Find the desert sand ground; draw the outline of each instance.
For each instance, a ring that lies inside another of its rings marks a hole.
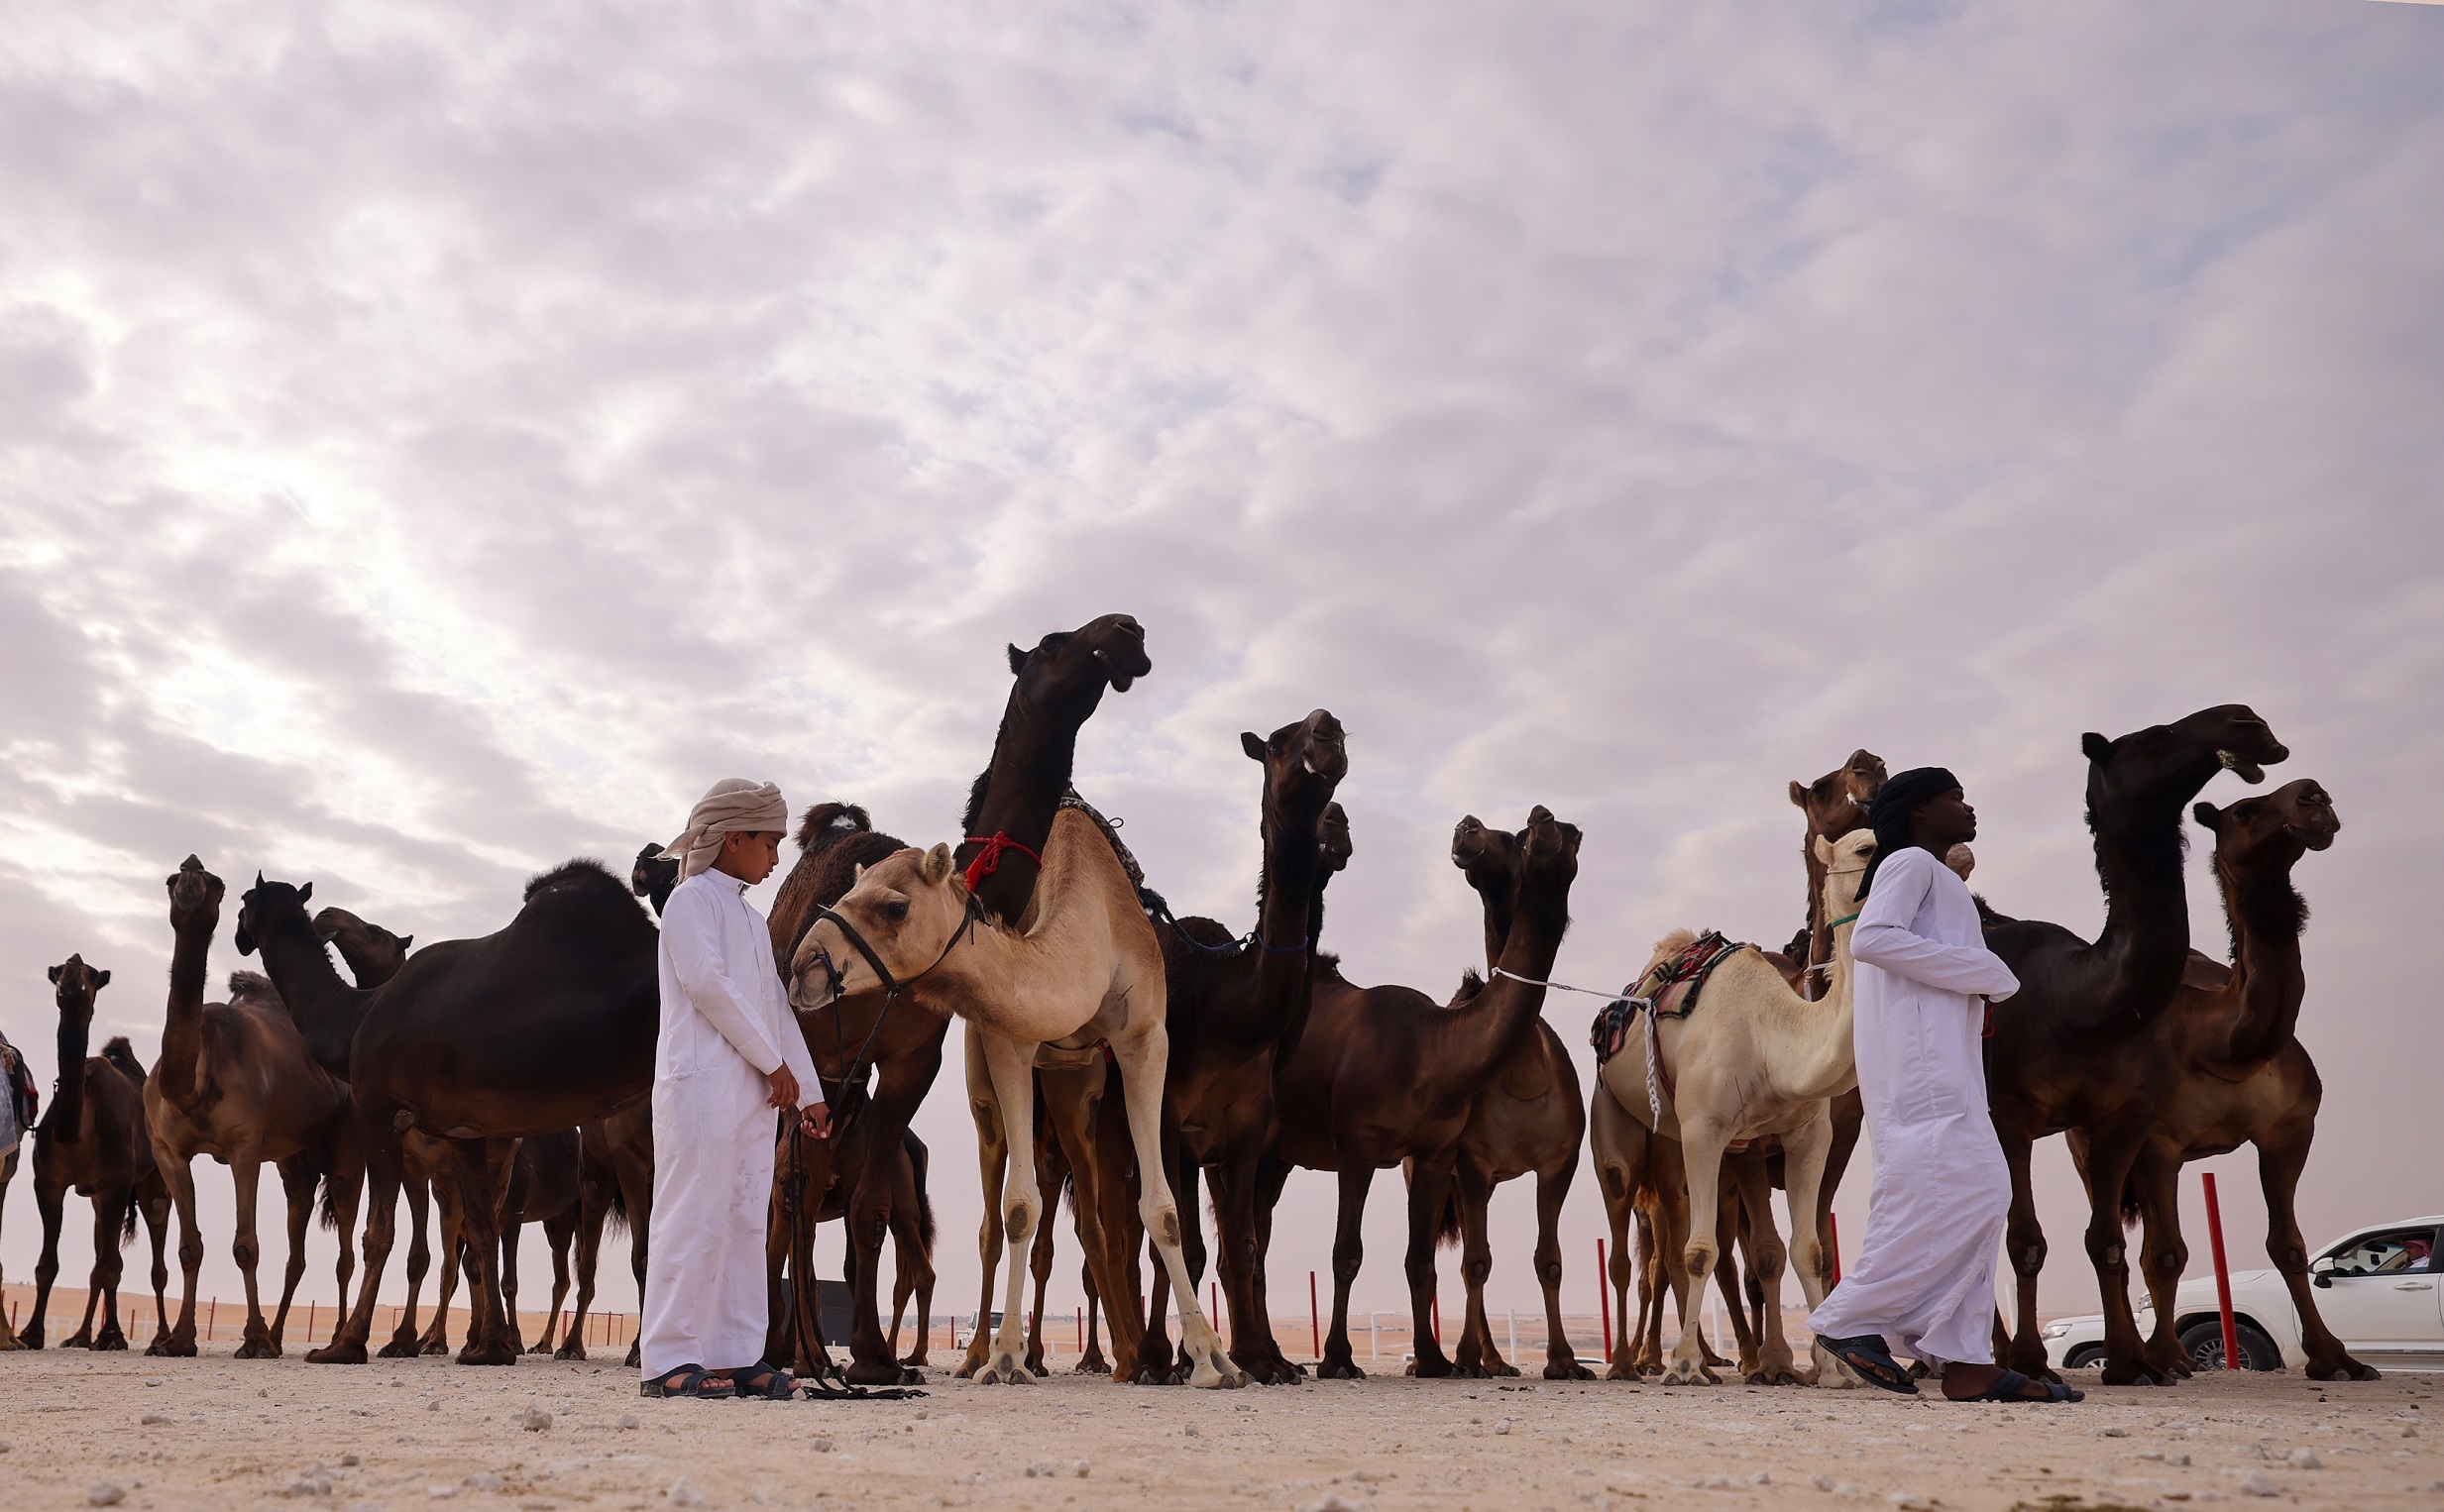
[[[224,1343],[187,1361],[57,1350],[0,1355],[0,1480],[12,1508],[218,1509],[280,1502],[368,1512],[450,1501],[476,1509],[852,1508],[1259,1505],[1289,1508],[1750,1507],[2043,1509],[2169,1508],[2210,1501],[2339,1508],[2444,1506],[2444,1434],[2430,1376],[2321,1387],[2294,1374],[2212,1376],[2169,1389],[2098,1388],[2076,1408],[1962,1406],[1865,1391],[1384,1378],[1221,1392],[1130,1387],[1059,1372],[1031,1388],[981,1387],[931,1371],[925,1399],[894,1403],[645,1402],[613,1358],[474,1369],[433,1357],[350,1367],[233,1360]]]

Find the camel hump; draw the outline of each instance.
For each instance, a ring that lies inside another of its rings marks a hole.
[[[1687,949],[1702,937],[1700,931],[1686,927],[1674,929],[1659,939],[1654,947],[1651,959],[1658,960]]]
[[[591,858],[575,858],[530,879],[523,890],[522,901],[531,903],[540,895],[562,893],[607,895],[625,903],[632,897],[626,886],[617,881],[604,864]]]
[[[278,1009],[283,1005],[276,986],[269,978],[257,972],[241,970],[232,972],[227,984],[233,1006],[251,999],[263,1006]]]
[[[2230,967],[2193,949],[2188,952],[2184,965],[2181,981],[2181,986],[2210,993],[2220,991],[2229,984],[2233,974]]]
[[[849,834],[871,832],[871,818],[862,807],[849,804],[826,803],[811,807],[806,810],[795,838],[802,853],[820,849]]]
[[[124,1036],[113,1036],[103,1044],[100,1054],[104,1060],[140,1084],[146,1079],[147,1069],[134,1053],[130,1040]]]

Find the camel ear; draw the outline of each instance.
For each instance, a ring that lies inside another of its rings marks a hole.
[[[1014,676],[1022,672],[1028,654],[1013,643],[1006,646],[1010,670]]]
[[[94,984],[96,989],[109,985],[111,978],[111,973],[106,969],[97,973]]]
[[[398,947],[404,955],[412,945],[414,936],[411,934],[398,937]]]
[[[62,971],[62,967],[56,965],[48,969],[48,975],[50,982],[56,985],[59,982]]]
[[[866,863],[856,863],[853,868],[852,875],[852,887],[861,879],[867,868]]]
[[[1791,803],[1804,810],[1808,807],[1809,793],[1808,787],[1795,779],[1789,783],[1788,792]]]
[[[314,885],[309,881],[299,890],[298,900],[301,905],[310,902]]]
[[[1821,864],[1829,866],[1833,854],[1832,842],[1820,834],[1813,841],[1814,854]]]
[[[1264,740],[1252,731],[1243,731],[1242,738],[1243,751],[1251,758],[1261,762],[1266,759],[1267,749]]]
[[[2082,737],[2082,751],[2091,762],[2102,762],[2111,754],[2112,742],[2097,732],[2087,732]]]
[[[2218,829],[2223,812],[2214,803],[2201,801],[2193,807],[2192,816],[2200,824],[2212,830]]]
[[[923,877],[929,885],[940,886],[946,880],[952,869],[952,854],[950,846],[945,843],[939,843],[926,853],[923,865]]]

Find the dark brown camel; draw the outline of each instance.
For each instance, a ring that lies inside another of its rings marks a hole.
[[[2181,1164],[2255,1143],[2269,1215],[2268,1254],[2291,1293],[2311,1379],[2377,1379],[2379,1371],[2353,1358],[2320,1318],[2296,1216],[2296,1189],[2310,1149],[2321,1096],[2321,1079],[2294,1031],[2305,991],[2298,943],[2308,910],[2290,882],[2291,870],[2306,851],[2328,849],[2341,826],[2330,798],[2318,782],[2304,779],[2223,808],[2200,802],[2192,813],[2215,834],[2214,864],[2231,933],[2231,967],[2193,953],[2170,1008],[2157,1023],[2156,1037],[2171,1076],[2131,1178],[2131,1194],[2146,1225],[2140,1257],[2158,1320],[2146,1358],[2158,1373],[2189,1373],[2172,1294],[2189,1256],[2178,1226],[2177,1181]],[[2071,1146],[2085,1169],[2085,1142],[2074,1131]]]
[[[1587,1114],[1575,1068],[1559,1035],[1539,1018],[1508,1053],[1471,1110],[1455,1169],[1453,1204],[1441,1238],[1461,1240],[1468,1305],[1453,1362],[1453,1374],[1468,1377],[1518,1375],[1495,1346],[1483,1292],[1492,1267],[1489,1208],[1494,1189],[1502,1182],[1532,1173],[1536,1176],[1537,1230],[1533,1258],[1548,1314],[1547,1379],[1589,1379],[1594,1373],[1578,1363],[1562,1321],[1560,1288],[1563,1272],[1557,1226],[1585,1144]],[[1455,827],[1451,856],[1481,899],[1488,969],[1499,963],[1508,935],[1525,834],[1491,830],[1470,814]],[[1470,972],[1454,1008],[1483,989],[1483,980]]]
[[[949,1013],[903,999],[885,1018],[883,995],[866,992],[799,1014],[809,1050],[831,1093],[869,1038],[874,1088],[852,1122],[872,1122],[848,1206],[855,1315],[846,1378],[856,1384],[889,1384],[905,1377],[881,1326],[876,1293],[880,1246],[889,1227],[902,1134],[939,1070]],[[962,832],[980,842],[997,835],[1040,853],[1070,783],[1077,734],[1108,689],[1123,691],[1151,670],[1140,625],[1128,615],[1105,615],[1073,631],[1049,634],[1031,651],[1008,648],[1015,679],[989,765],[971,792]],[[975,888],[979,903],[996,918],[1018,919],[1032,897],[1038,864],[1020,848],[1005,847]],[[776,901],[771,920],[777,953],[785,962],[811,921],[806,908],[817,900],[814,879],[799,887],[795,869]],[[971,841],[955,853],[962,867],[977,858],[986,847]]]
[[[225,886],[191,854],[167,882],[173,946],[162,1055],[145,1087],[145,1110],[153,1156],[178,1214],[184,1294],[176,1325],[155,1340],[148,1354],[194,1355],[196,1283],[204,1252],[190,1162],[205,1153],[229,1167],[236,1194],[234,1256],[244,1278],[249,1313],[237,1358],[277,1358],[282,1353],[285,1323],[305,1266],[305,1241],[318,1185],[339,1231],[338,1295],[346,1297],[354,1270],[353,1230],[362,1177],[346,1084],[318,1065],[269,980],[248,971],[231,975],[228,1003],[204,1003],[210,946],[219,920]],[[288,1255],[278,1311],[267,1324],[258,1292],[260,1172],[267,1162],[278,1168],[286,1196]]]
[[[2288,753],[2261,718],[2244,705],[2222,705],[2112,740],[2091,732],[2081,741],[2088,760],[2087,816],[2108,908],[2104,929],[2092,944],[2059,925],[1988,915],[1984,937],[2021,980],[2020,990],[1996,1008],[1985,1059],[1990,1105],[2015,1191],[2005,1245],[2018,1275],[2018,1322],[2006,1363],[2033,1376],[2050,1372],[2037,1315],[2037,1284],[2047,1249],[2029,1178],[2033,1142],[2051,1133],[2077,1129],[2088,1143],[2091,1214],[2084,1241],[2099,1281],[2106,1331],[2104,1380],[2114,1384],[2174,1379],[2147,1364],[2129,1298],[2128,1265],[2119,1201],[2170,1078],[2155,1048],[2155,1024],[2172,1002],[2190,952],[2181,825],[2182,810],[2219,771],[2230,769],[2252,784],[2263,780],[2262,764],[2283,761]]]
[[[157,1318],[164,1315],[167,1274],[165,1247],[170,1203],[147,1138],[144,1118],[145,1070],[125,1038],[111,1038],[98,1056],[86,1056],[96,996],[112,975],[73,956],[49,971],[60,1019],[57,1039],[61,1076],[51,1108],[34,1133],[34,1193],[44,1230],[33,1312],[19,1338],[26,1349],[44,1349],[49,1298],[59,1269],[57,1250],[66,1195],[71,1189],[93,1203],[95,1259],[81,1326],[60,1347],[119,1351],[129,1348],[117,1314],[123,1244],[133,1237],[140,1210],[152,1234]]]
[[[1408,1276],[1414,1317],[1425,1318],[1433,1305],[1433,1249],[1469,1119],[1476,1102],[1541,1014],[1550,967],[1568,924],[1568,891],[1576,873],[1580,833],[1539,807],[1529,815],[1509,933],[1491,984],[1448,1011],[1410,988],[1360,988],[1343,980],[1336,963],[1319,957],[1308,1019],[1277,1081],[1282,1129],[1275,1163],[1337,1172],[1340,1195],[1334,1257],[1334,1320],[1317,1374],[1329,1378],[1360,1378],[1347,1334],[1348,1298],[1362,1259],[1361,1227],[1365,1202],[1376,1169],[1410,1162]],[[1447,1376],[1452,1363],[1428,1333],[1414,1343],[1418,1376]]]
[[[359,1021],[345,1053],[371,1184],[363,1275],[354,1308],[333,1343],[307,1356],[317,1362],[364,1362],[384,1268],[394,1242],[405,1134],[415,1131],[451,1140],[452,1172],[463,1194],[499,1192],[503,1164],[498,1141],[547,1134],[606,1116],[648,1097],[659,1018],[655,927],[622,884],[594,862],[577,861],[534,878],[511,924],[490,937],[431,945],[410,957],[397,976],[369,996],[339,981],[305,911],[306,892],[262,879],[244,896],[240,946],[260,945],[269,971],[314,1044],[318,1026]],[[472,1320],[462,1363],[514,1363],[499,1277],[499,1210],[493,1201],[461,1203]]]
[[[776,1157],[774,1202],[767,1233],[768,1273],[778,1280],[783,1274],[810,1282],[815,1277],[813,1243],[818,1225],[843,1218],[852,1195],[850,1181],[864,1160],[861,1133],[829,1140],[809,1139],[784,1133]],[[911,1130],[902,1134],[902,1159],[892,1195],[889,1221],[894,1241],[895,1274],[889,1347],[896,1356],[901,1316],[912,1294],[918,1299],[918,1339],[901,1364],[914,1370],[927,1366],[935,1276],[931,1252],[938,1229],[926,1185],[930,1151]],[[800,1308],[820,1309],[820,1293],[811,1285],[792,1285],[787,1307],[774,1307],[766,1356],[812,1374],[819,1361],[795,1357],[793,1315]],[[792,1203],[804,1205],[793,1222]]]
[[[519,1139],[499,1213],[501,1286],[511,1348],[523,1353],[553,1353],[561,1309],[569,1288],[569,1250],[581,1217],[581,1132],[573,1128]],[[518,1276],[517,1259],[521,1230],[528,1224],[542,1224],[553,1260],[553,1290],[545,1325],[533,1347],[523,1346],[517,1319]]]
[[[629,1230],[631,1266],[640,1297],[644,1288],[654,1174],[650,1099],[633,1107],[581,1126],[580,1210],[577,1243],[578,1292],[573,1323],[554,1356],[566,1360],[587,1359],[583,1322],[592,1310],[602,1239],[607,1224],[625,1226]],[[624,1363],[632,1367],[640,1364],[640,1345],[633,1340]]]

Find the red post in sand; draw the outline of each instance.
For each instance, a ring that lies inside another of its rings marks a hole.
[[[311,1344],[314,1338],[314,1323],[316,1315],[316,1305],[309,1303],[309,1319],[305,1335],[306,1343]]]
[[[1209,1325],[1218,1331],[1222,1328],[1218,1296],[1218,1281],[1209,1283]]]
[[[1311,1340],[1313,1356],[1320,1361],[1321,1355],[1320,1333],[1320,1315],[1317,1297],[1316,1273],[1311,1269],[1310,1280]]]
[[[1434,1341],[1439,1348],[1441,1341],[1439,1317],[1439,1293],[1431,1298],[1431,1324]]]
[[[2225,1368],[2232,1371],[2242,1368],[2235,1317],[2231,1297],[2215,1177],[2210,1171],[2202,1174],[2211,1249],[2215,1272],[2224,1350]]]
[[[217,1310],[217,1299],[208,1302],[208,1309],[206,1335],[207,1342],[213,1338],[213,1329],[216,1322]]]
[[[1606,1241],[1600,1237],[1597,1242],[1598,1255],[1597,1273],[1600,1297],[1600,1315],[1603,1331],[1604,1358],[1609,1365],[1612,1360],[1612,1330],[1610,1315],[1610,1292]]]
[[[1082,1306],[1075,1308],[1075,1323],[1078,1352],[1082,1355],[1084,1349],[1083,1315]]]
[[[1826,1215],[1830,1242],[1831,1285],[1837,1286],[1841,1279],[1841,1266],[1838,1241],[1837,1216],[1829,1211]]]

